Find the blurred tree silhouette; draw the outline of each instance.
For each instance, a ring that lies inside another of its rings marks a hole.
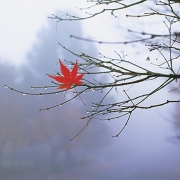
[[[13,94],[7,91],[4,88],[0,90],[2,94],[1,101],[2,101],[0,110],[1,114],[0,123],[0,168],[2,164],[1,157],[15,151],[15,153],[17,148],[25,148],[22,150],[30,149],[27,159],[28,158],[36,162],[35,167],[39,163],[42,168],[47,165],[53,168],[57,168],[62,167],[63,171],[67,170],[69,171],[74,168],[81,167],[86,163],[92,163],[97,160],[88,157],[88,155],[95,157],[95,154],[110,143],[110,128],[105,125],[98,122],[92,122],[92,126],[87,129],[84,136],[71,143],[68,142],[76,132],[82,127],[85,122],[79,121],[79,117],[82,116],[82,112],[86,110],[85,107],[76,101],[69,102],[69,104],[61,107],[59,111],[53,110],[40,113],[36,110],[43,104],[45,107],[47,102],[51,104],[67,99],[68,93],[65,98],[63,94],[56,96],[35,96],[36,100],[36,104],[31,96],[23,96],[26,94]],[[67,53],[67,51],[60,51],[60,47],[57,43],[57,38],[60,38],[62,42],[67,43],[72,40],[63,36],[64,34],[69,35],[74,25],[68,24],[66,21],[58,33],[54,28],[53,23],[51,20],[48,26],[51,28],[42,28],[38,35],[37,41],[27,55],[28,63],[17,70],[14,68],[7,66],[1,66],[1,77],[7,77],[5,78],[0,78],[1,84],[11,84],[16,89],[23,85],[24,91],[28,91],[29,85],[40,82],[45,85],[50,79],[45,77],[47,72],[52,72],[55,68],[59,69],[59,66],[56,65],[58,56],[64,56],[68,59],[72,59],[72,54]],[[94,46],[89,44],[87,50],[88,53],[96,54],[96,50]],[[78,32],[82,35],[80,23],[76,23],[76,27],[73,28],[73,32]],[[83,97],[85,101],[98,99],[97,95],[90,98],[86,96]],[[44,160],[48,163],[37,162],[43,160],[38,156],[41,154],[45,154]],[[50,148],[50,155],[47,151],[46,147]],[[71,49],[76,45],[71,42]],[[49,62],[49,58],[54,59],[54,62]],[[31,151],[31,148],[38,152]],[[11,68],[11,73],[9,73],[9,68]],[[36,92],[36,88],[31,90]],[[17,162],[21,165],[21,160]],[[96,133],[100,131],[103,134]],[[44,89],[44,93],[48,90]],[[94,141],[95,137],[98,140]],[[15,159],[16,154],[14,154]]]
[[[154,103],[151,100],[167,86],[180,78],[178,61],[180,56],[180,33],[178,28],[180,20],[179,11],[180,6],[179,1],[153,1],[150,3],[146,0],[137,1],[133,3],[129,1],[115,0],[94,0],[86,2],[91,4],[85,8],[79,8],[80,11],[84,11],[85,15],[81,17],[67,13],[61,15],[53,15],[49,18],[56,20],[59,23],[63,21],[82,21],[93,18],[97,18],[107,12],[115,18],[119,18],[118,13],[123,10],[124,11],[129,8],[133,9],[132,13],[137,10],[137,14],[126,14],[127,20],[133,18],[133,23],[137,25],[142,18],[146,18],[145,21],[152,32],[134,31],[133,28],[126,31],[134,37],[128,41],[104,41],[85,38],[80,36],[72,35],[70,37],[81,41],[92,42],[102,44],[117,45],[121,44],[126,47],[139,42],[149,49],[149,51],[155,53],[154,57],[150,58],[149,56],[146,57],[146,61],[136,61],[123,52],[114,52],[117,57],[109,57],[105,55],[107,53],[99,53],[99,57],[94,56],[81,51],[81,53],[77,53],[72,49],[61,43],[58,44],[64,49],[81,59],[79,66],[80,72],[86,74],[84,78],[84,84],[79,87],[78,93],[72,90],[75,95],[73,97],[62,103],[42,109],[40,110],[48,110],[52,108],[60,106],[72,100],[83,93],[93,93],[93,94],[101,92],[102,98],[89,103],[92,107],[86,112],[89,114],[81,118],[88,120],[84,127],[75,137],[79,135],[88,125],[92,119],[108,120],[119,119],[120,117],[127,116],[127,120],[123,128],[114,136],[117,137],[122,132],[128,123],[134,111],[138,109],[149,109],[159,107],[171,103],[179,103],[180,100],[176,99],[169,99],[168,97],[164,97],[164,101]],[[152,18],[161,18],[162,25],[158,24],[158,28],[163,26],[163,32],[167,31],[167,33],[154,33],[151,27],[153,24]],[[56,91],[48,93],[46,92],[33,94],[20,91],[10,87],[6,86],[12,90],[25,94],[36,95],[55,94],[63,92],[65,90]],[[104,100],[115,92],[122,92],[121,99],[120,101],[119,98],[106,101]],[[155,83],[155,85],[150,88],[140,89],[138,84],[142,85],[144,82],[144,88],[148,84]],[[136,93],[128,91],[132,86],[136,85]],[[75,60],[69,61],[66,60],[67,65],[71,66],[74,65]],[[143,9],[145,7],[143,14],[139,14],[139,8]],[[97,75],[95,79],[89,79],[87,78],[93,75]],[[44,86],[42,87],[32,87],[35,88],[46,88],[49,86]],[[52,87],[58,86],[55,82]],[[101,118],[103,114],[105,118]],[[122,86],[125,89],[121,89]]]

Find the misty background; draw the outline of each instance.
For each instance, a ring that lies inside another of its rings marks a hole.
[[[138,111],[134,113],[131,120],[126,128],[118,138],[112,138],[121,128],[125,122],[125,118],[114,121],[106,122],[94,120],[88,126],[77,138],[72,141],[69,140],[84,127],[86,121],[78,118],[85,115],[88,108],[90,108],[89,102],[94,101],[101,98],[101,93],[94,93],[81,95],[83,99],[88,105],[84,106],[80,99],[78,98],[60,107],[45,111],[39,111],[39,109],[58,104],[68,98],[69,94],[72,96],[71,92],[66,93],[60,93],[56,95],[34,96],[22,95],[4,87],[5,84],[16,89],[26,92],[42,92],[38,89],[31,89],[30,86],[40,86],[51,85],[51,79],[46,76],[46,74],[54,74],[59,71],[58,58],[65,60],[75,61],[77,58],[58,45],[59,42],[70,49],[78,53],[83,52],[98,57],[99,52],[94,44],[79,41],[69,38],[70,33],[79,36],[83,36],[83,25],[79,22],[62,22],[58,24],[44,16],[46,22],[46,26],[42,26],[36,34],[35,40],[25,55],[26,62],[19,66],[14,66],[10,59],[0,55],[3,60],[0,67],[0,90],[1,94],[0,113],[0,179],[7,180],[23,180],[40,179],[45,180],[68,179],[88,180],[97,179],[120,179],[125,180],[136,179],[140,180],[147,179],[179,180],[180,174],[180,144],[177,136],[179,129],[179,114],[176,114],[180,105],[171,105],[152,110]],[[112,95],[105,100],[117,98],[117,95]],[[53,91],[54,89],[41,90],[44,92]]]

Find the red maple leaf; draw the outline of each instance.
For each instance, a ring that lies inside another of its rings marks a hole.
[[[58,75],[54,76],[50,75],[47,75],[52,78],[58,82],[63,83],[56,89],[64,89],[64,87],[67,91],[68,90],[70,89],[72,85],[79,85],[84,84],[82,83],[84,82],[80,81],[84,75],[84,74],[77,75],[78,71],[78,63],[77,59],[76,62],[71,72],[70,72],[68,68],[64,65],[63,64],[59,58],[60,67],[62,75],[63,76]]]

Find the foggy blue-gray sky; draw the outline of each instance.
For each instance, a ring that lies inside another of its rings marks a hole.
[[[120,179],[124,180],[137,179],[139,180],[148,179],[178,180],[180,176],[180,158],[179,153],[180,147],[176,144],[171,143],[168,139],[174,133],[172,124],[163,118],[165,117],[171,118],[171,114],[170,106],[158,109],[143,111],[138,111],[134,113],[131,120],[126,128],[119,138],[111,138],[122,128],[125,119],[107,122],[92,121],[82,134],[79,135],[73,142],[68,141],[86,124],[78,118],[84,114],[88,107],[84,107],[79,98],[66,105],[46,111],[37,111],[41,108],[50,106],[63,101],[66,97],[62,94],[47,96],[24,96],[8,89],[4,88],[4,83],[19,90],[35,92],[29,88],[32,85],[51,85],[51,80],[45,75],[48,73],[52,74],[59,71],[58,58],[69,60],[76,59],[73,55],[61,48],[58,44],[59,42],[76,52],[86,52],[94,56],[98,56],[98,51],[93,44],[76,41],[69,38],[69,34],[83,35],[83,29],[80,22],[61,23],[56,27],[56,23],[44,17],[47,25],[41,27],[36,34],[34,42],[29,45],[30,49],[26,52],[25,59],[26,63],[19,67],[14,67],[8,63],[2,64],[0,68],[1,77],[0,82],[1,99],[0,142],[1,177],[5,179],[30,179],[33,177],[37,179],[88,179]],[[26,155],[30,155],[32,159],[39,156],[41,166],[39,167],[37,162],[31,161],[37,169],[37,171],[30,171],[24,176],[20,174],[16,176],[12,176],[10,171],[7,176],[4,172],[6,162],[14,162],[13,158],[7,159],[6,154],[13,154],[14,150],[18,162],[21,164],[22,159],[27,159],[26,162],[31,162]],[[41,169],[43,158],[48,170],[53,164],[57,165],[58,169],[53,173],[49,170],[49,174]],[[88,94],[83,96],[84,101],[88,102],[96,99],[98,95],[95,94],[89,98]],[[24,156],[17,156],[18,152],[24,153]],[[8,56],[6,60],[11,61]]]

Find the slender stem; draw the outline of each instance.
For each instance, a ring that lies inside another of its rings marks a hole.
[[[74,88],[79,97],[85,106],[86,106],[86,104],[83,100],[80,95],[77,91],[76,88]]]

